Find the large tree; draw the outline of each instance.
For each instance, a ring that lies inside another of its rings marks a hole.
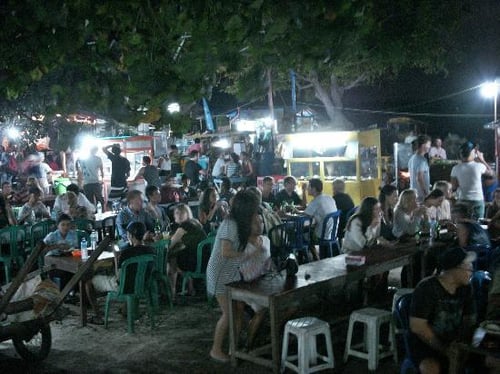
[[[266,1],[262,0],[230,2],[210,0],[204,2],[147,0],[111,0],[100,2],[88,0],[31,1],[5,0],[0,5],[0,15],[3,20],[3,31],[0,35],[0,79],[3,96],[10,100],[21,100],[26,93],[38,97],[39,111],[84,109],[98,111],[120,119],[139,121],[141,114],[135,110],[138,106],[156,107],[163,111],[165,102],[171,98],[190,104],[202,95],[210,96],[212,87],[218,85],[242,97],[262,95],[272,79],[274,90],[289,86],[288,72],[291,68],[297,73],[303,93],[312,92],[324,105],[333,128],[348,128],[352,126],[342,114],[342,99],[345,91],[359,84],[369,82],[384,76],[397,74],[403,67],[418,67],[430,72],[444,69],[445,58],[452,55],[451,39],[462,14],[461,1],[364,0]]]

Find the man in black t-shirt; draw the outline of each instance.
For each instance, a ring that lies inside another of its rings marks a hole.
[[[115,144],[106,146],[102,149],[112,164],[111,177],[111,184],[109,194],[109,200],[114,201],[112,200],[123,199],[128,189],[127,178],[129,177],[131,169],[128,159],[120,155],[121,149],[118,144]]]
[[[288,176],[284,178],[284,189],[278,192],[276,196],[276,204],[278,208],[281,208],[284,203],[297,207],[300,209],[305,209],[306,205],[306,194],[304,186],[307,187],[307,184],[303,185],[302,192],[303,193],[302,198],[299,196],[295,190],[297,183],[296,179],[292,176]]]
[[[191,180],[191,184],[195,187],[199,185],[200,179],[200,173],[202,172],[202,168],[198,163],[199,156],[199,152],[197,151],[192,151],[189,155],[189,160],[185,163],[184,168],[184,174]]]
[[[409,337],[410,357],[421,373],[438,373],[447,371],[448,361],[447,352],[452,342],[461,340],[465,341],[472,337],[472,329],[475,319],[472,292],[469,280],[473,271],[473,262],[476,258],[475,252],[467,252],[458,246],[447,250],[441,255],[439,261],[442,273],[423,279],[417,286],[413,294],[410,309],[410,332]]]

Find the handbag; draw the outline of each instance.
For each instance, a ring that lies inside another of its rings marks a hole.
[[[272,261],[270,255],[270,242],[269,238],[265,236],[261,236],[263,243],[263,250],[258,249],[254,246],[249,243],[245,249],[245,259],[241,263],[239,267],[239,271],[242,278],[245,282],[249,282],[254,280],[258,278],[270,270],[272,265]],[[255,251],[260,251],[260,253],[254,254]]]

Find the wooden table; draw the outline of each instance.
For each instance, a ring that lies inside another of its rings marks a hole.
[[[448,374],[457,374],[462,373],[464,369],[464,365],[470,353],[486,357],[487,356],[492,356],[500,360],[500,352],[492,349],[488,349],[479,347],[474,347],[469,344],[455,342],[451,346],[448,352],[449,364]]]
[[[291,278],[281,275],[261,278],[251,283],[239,282],[232,283],[227,287],[228,291],[230,328],[230,352],[232,365],[236,366],[238,358],[250,361],[271,368],[275,374],[280,372],[281,334],[280,328],[289,309],[297,302],[302,306],[307,303],[320,302],[314,296],[329,290],[342,287],[347,284],[409,264],[408,278],[412,280],[412,259],[418,249],[414,246],[407,249],[401,248],[379,248],[362,251],[358,253],[367,257],[365,265],[357,267],[347,267],[345,263],[346,254],[306,264],[300,266],[297,275]],[[271,331],[271,347],[272,359],[263,358],[262,353],[268,353],[269,345],[257,348],[249,353],[237,350],[237,340],[233,305],[233,301],[244,301],[250,298],[260,305],[269,308]]]
[[[101,254],[104,249],[98,246],[99,252],[97,253],[92,253],[91,257],[86,261],[82,261],[81,257],[67,256],[45,256],[44,259],[45,265],[51,267],[51,269],[56,269],[65,271],[74,274],[80,273],[81,275],[78,282],[79,286],[80,317],[81,325],[82,327],[86,326],[87,320],[87,312],[85,282],[92,274],[92,270],[90,269]],[[105,260],[98,260],[101,261],[110,261],[107,259]],[[87,276],[83,275],[88,272]]]

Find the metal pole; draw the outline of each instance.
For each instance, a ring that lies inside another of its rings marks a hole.
[[[498,181],[499,173],[499,138],[498,133],[499,129],[497,123],[497,102],[498,94],[499,93],[495,92],[494,101],[494,130],[495,134],[494,138],[495,144],[495,176]]]

